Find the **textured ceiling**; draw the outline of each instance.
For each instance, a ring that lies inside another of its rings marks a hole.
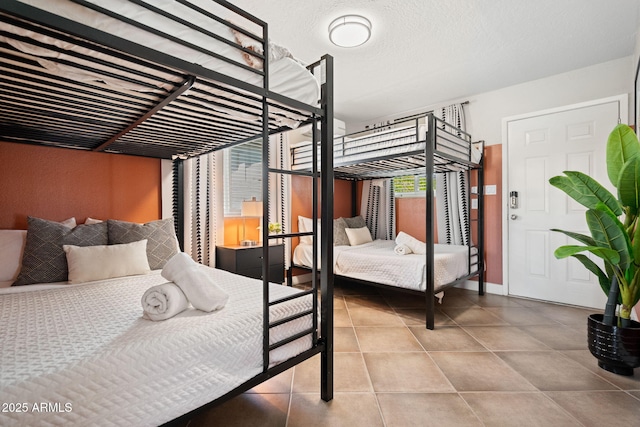
[[[348,123],[366,122],[389,115],[461,98],[627,56],[634,53],[635,36],[639,23],[640,0],[310,0],[309,0],[231,0],[235,4],[267,22],[271,40],[286,46],[302,61],[313,62],[326,52],[335,58],[335,115]],[[336,47],[329,42],[327,28],[331,21],[340,15],[349,13],[363,14],[372,22],[373,34],[369,42],[360,47],[348,49]]]

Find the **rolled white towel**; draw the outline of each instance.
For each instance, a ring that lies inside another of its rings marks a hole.
[[[174,316],[182,312],[188,307],[189,303],[183,291],[174,283],[169,282],[163,284],[157,285],[150,288],[144,293],[141,300],[143,311],[143,318],[155,321],[165,320]]]
[[[426,254],[426,244],[423,242],[411,236],[406,233],[401,231],[398,234],[396,238],[396,244],[399,245],[403,244],[407,246],[413,253],[418,254]]]
[[[179,252],[170,259],[165,265],[161,273],[164,278],[175,283],[182,290],[193,307],[202,311],[209,312],[220,309],[225,305],[229,297],[227,293],[215,284],[212,278],[208,276],[203,266],[195,262],[193,259],[183,252]]]
[[[394,247],[394,253],[398,255],[407,255],[412,253],[411,249],[406,245],[404,244],[399,244]]]

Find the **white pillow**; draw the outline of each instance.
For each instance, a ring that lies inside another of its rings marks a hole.
[[[103,222],[102,220],[96,219],[89,217],[87,217],[84,223],[84,224],[91,225]]]
[[[25,244],[27,231],[25,230],[0,230],[0,282],[8,282],[12,283],[17,277],[21,267],[22,258]]]
[[[361,228],[345,228],[346,233],[350,244],[352,246],[360,245],[365,243],[372,242],[372,237],[368,228],[366,226]]]
[[[299,216],[298,219],[298,227],[300,232],[313,232],[313,220],[310,218]],[[313,240],[312,236],[300,236],[300,243],[305,244],[312,244]],[[322,235],[320,227],[321,221],[319,218],[317,221],[317,228],[318,236]]]
[[[87,246],[83,247],[71,245],[63,245],[67,260],[68,268],[68,281],[73,284],[105,279],[127,276],[145,274],[150,272],[146,249],[148,240],[144,240],[123,244]]]

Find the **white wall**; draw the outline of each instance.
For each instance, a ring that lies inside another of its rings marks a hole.
[[[366,124],[383,121],[437,108],[449,104],[468,100],[470,104],[466,105],[467,130],[475,140],[484,140],[487,145],[501,144],[502,140],[502,118],[512,116],[626,93],[630,95],[630,114],[633,114],[633,97],[636,56],[632,55],[624,58],[512,86],[494,91],[479,94],[437,105],[430,105],[414,110],[400,113],[393,116],[376,119],[366,123],[357,123],[347,124],[347,133],[363,129]]]

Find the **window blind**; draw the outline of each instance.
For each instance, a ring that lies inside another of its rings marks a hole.
[[[254,197],[258,200],[262,200],[262,148],[260,140],[256,140],[224,150],[225,156],[224,160],[225,164],[224,171],[224,212],[225,216],[240,216],[241,212],[241,204],[243,200],[249,200]]]

